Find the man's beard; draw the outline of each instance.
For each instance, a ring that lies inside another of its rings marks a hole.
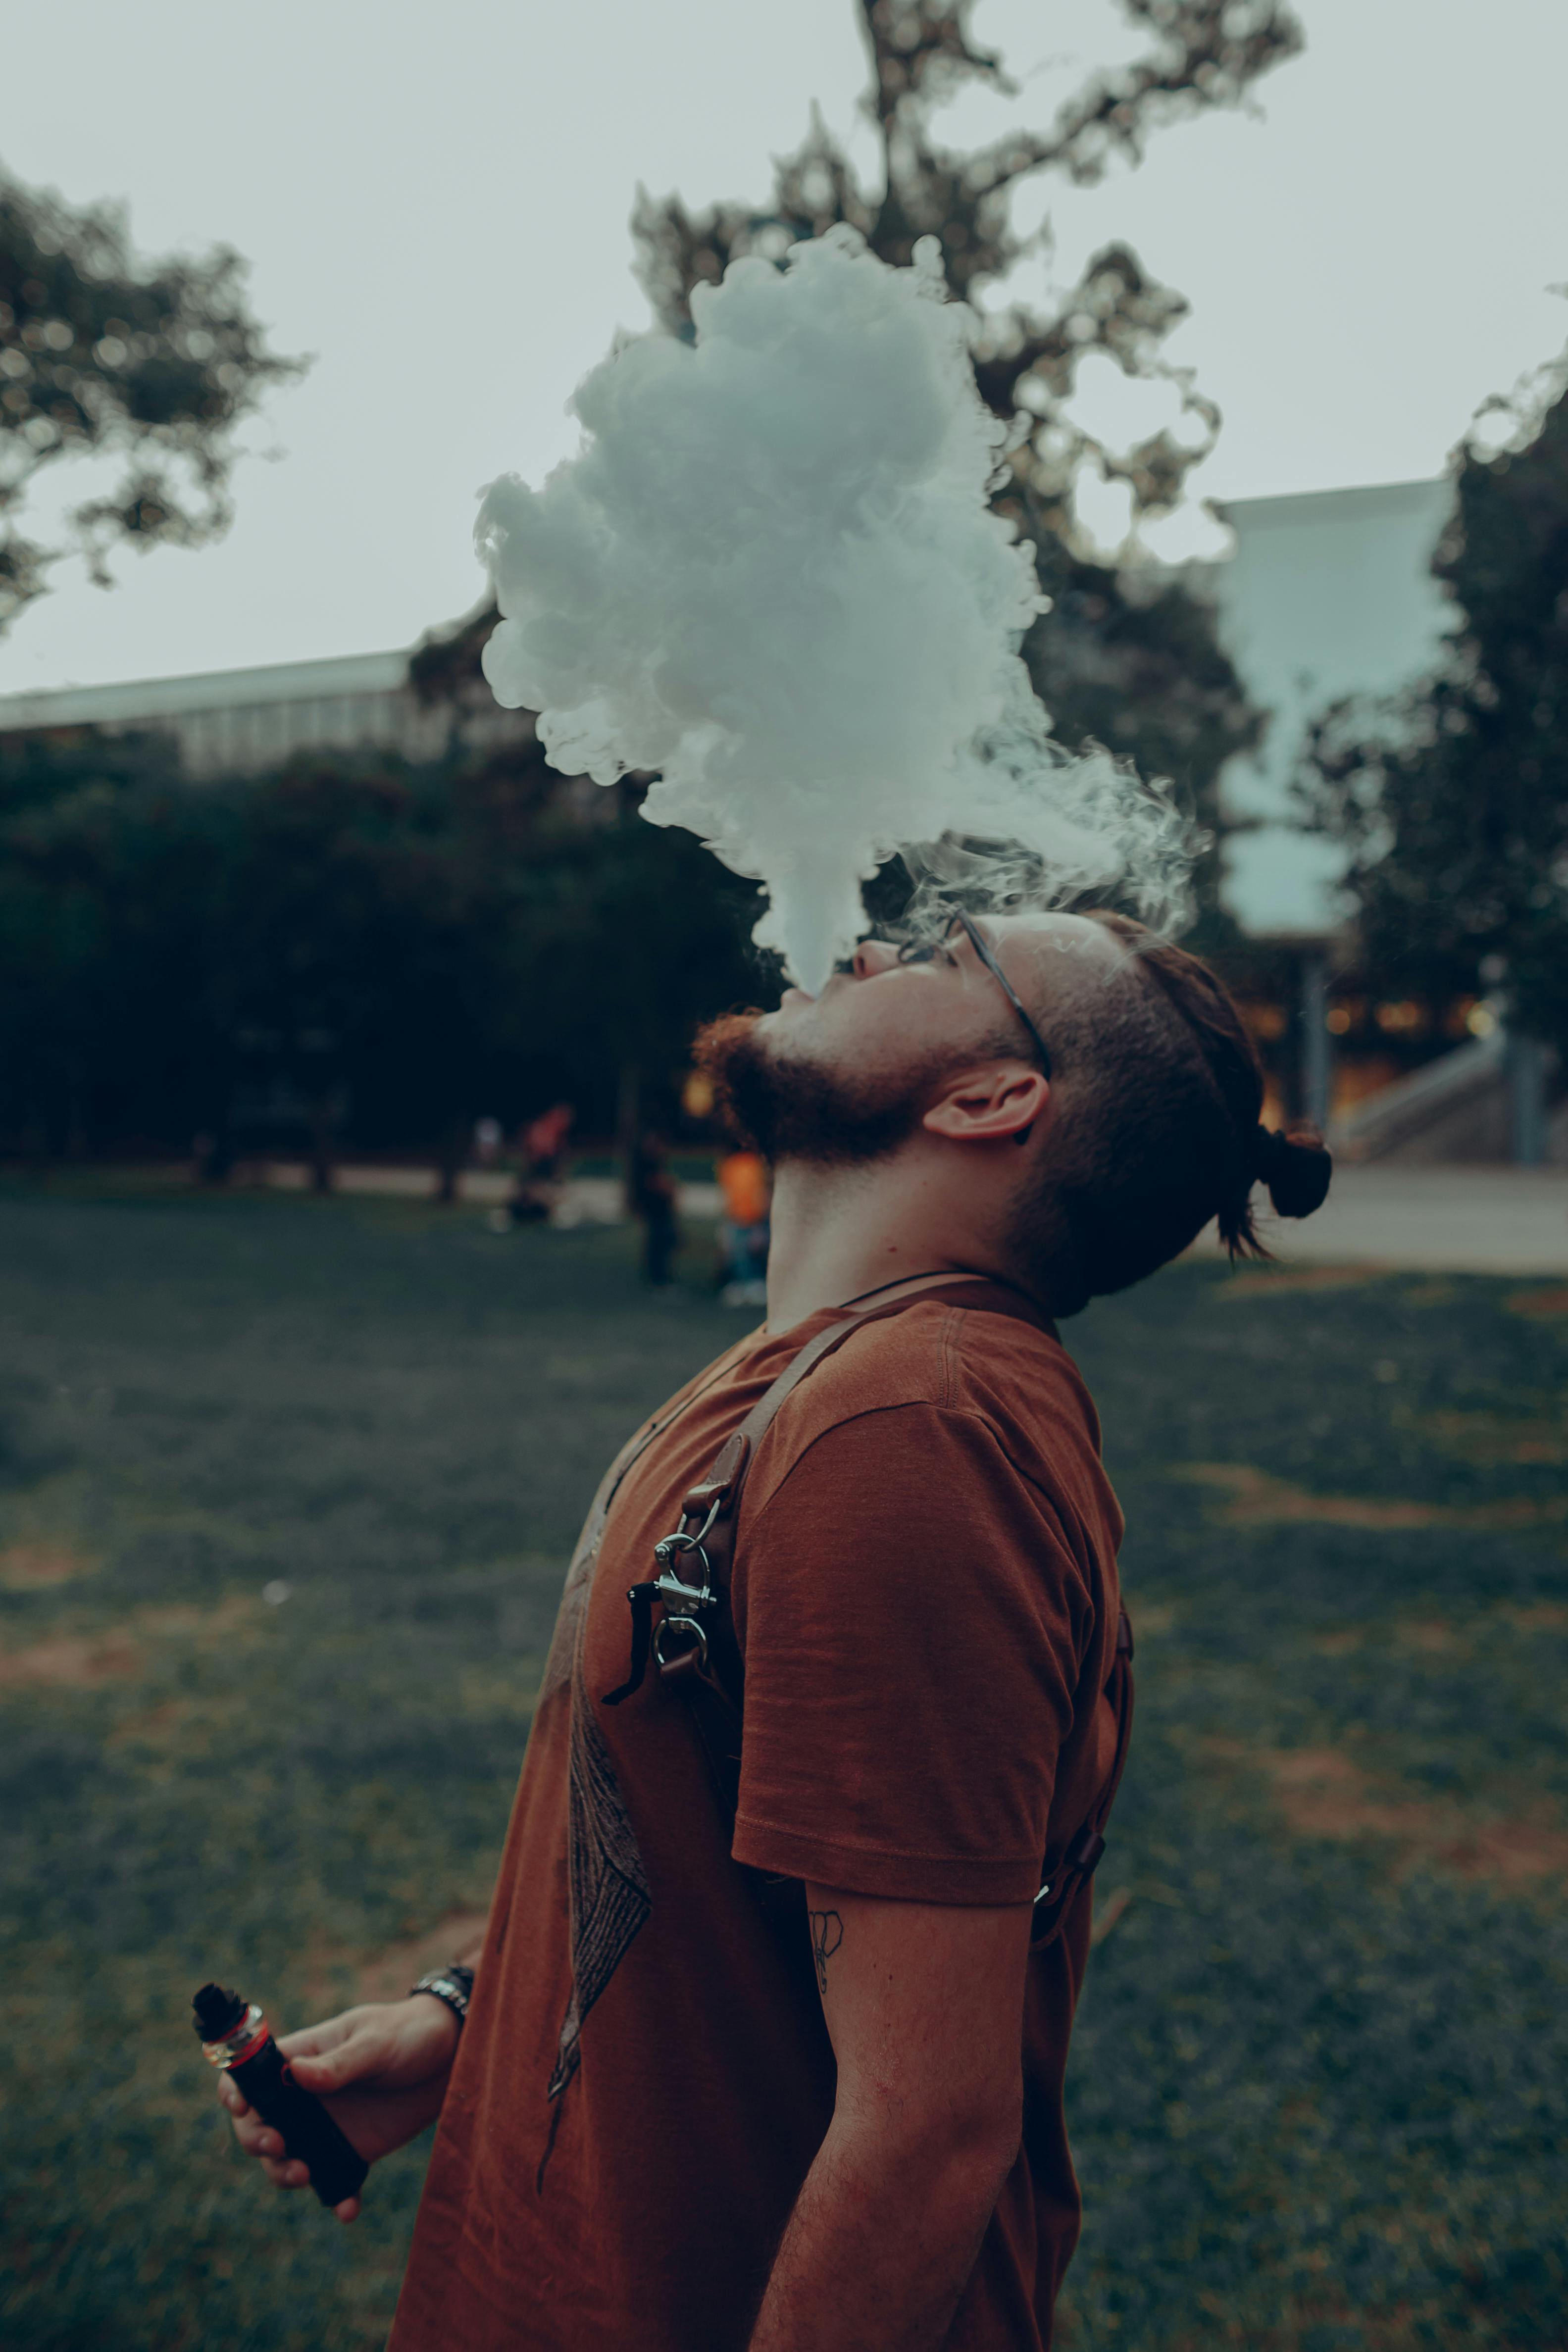
[[[938,1057],[926,1057],[918,1066],[879,1080],[839,1076],[806,1060],[772,1052],[758,1034],[759,1013],[746,1013],[722,1016],[703,1026],[694,1041],[693,1061],[712,1080],[719,1106],[732,1128],[770,1160],[846,1167],[873,1162],[896,1150],[917,1129],[942,1066]]]

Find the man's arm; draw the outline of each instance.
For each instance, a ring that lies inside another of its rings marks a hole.
[[[1030,1906],[964,1907],[886,1901],[808,1885],[806,1897],[823,2005],[838,2066],[835,2114],[781,2242],[752,2341],[752,2352],[935,2352],[943,2344],[1000,2191],[1017,2153],[1021,2129],[1023,2008],[1031,1919]]]

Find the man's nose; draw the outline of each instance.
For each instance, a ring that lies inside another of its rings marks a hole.
[[[898,961],[898,950],[894,944],[882,940],[866,940],[858,946],[851,960],[851,968],[856,977],[863,979],[874,976],[895,965]]]

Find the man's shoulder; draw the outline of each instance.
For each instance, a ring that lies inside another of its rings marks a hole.
[[[938,1296],[914,1301],[900,1313],[868,1324],[832,1352],[800,1385],[778,1415],[781,1450],[795,1457],[829,1430],[867,1416],[906,1411],[975,1419],[988,1423],[1001,1449],[1027,1475],[1036,1475],[1066,1447],[1098,1455],[1099,1433],[1091,1401],[1071,1358],[1051,1328],[1024,1318],[948,1302]]]
[[[990,1528],[997,1544],[1056,1540],[1087,1570],[1091,1559],[1110,1574],[1121,1533],[1121,1517],[1100,1458],[1098,1422],[1088,1392],[1069,1355],[1049,1328],[1015,1317],[931,1299],[856,1333],[801,1381],[762,1441],[747,1485],[740,1554],[758,1565],[748,1539],[765,1529],[785,1529],[797,1546],[804,1528],[857,1529],[857,1539],[879,1551],[868,1531],[879,1528],[893,1548],[878,1555],[903,1559],[927,1526]]]

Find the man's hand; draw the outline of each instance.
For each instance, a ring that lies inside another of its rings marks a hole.
[[[1021,2139],[1023,2011],[1031,1907],[975,1908],[883,1901],[808,1885],[808,1920],[824,2010],[838,2065],[835,2113],[781,2244],[752,2341],[753,2352],[935,2352],[942,2344]]]
[[[301,2087],[319,2096],[359,2154],[372,2163],[411,2140],[439,2113],[461,2028],[450,2008],[430,1994],[419,1994],[397,2002],[359,2006],[313,2027],[278,2039],[278,2045]],[[310,2177],[304,2162],[285,2156],[283,2139],[251,2109],[228,2074],[219,2072],[218,2097],[230,2112],[236,2137],[244,2151],[258,2159],[268,2178],[282,2189],[307,2187]],[[333,2210],[341,2221],[353,2221],[361,2210],[358,2196],[345,2200]]]

